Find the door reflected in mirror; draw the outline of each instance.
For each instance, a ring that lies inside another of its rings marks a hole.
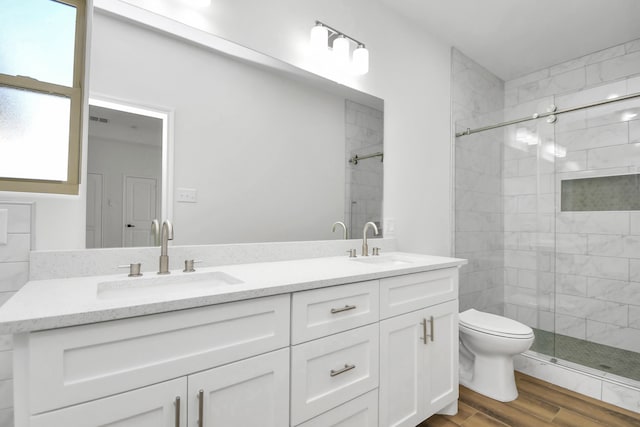
[[[163,138],[164,114],[125,105],[106,102],[92,99],[89,109],[87,182],[86,248],[97,248],[152,246],[151,222],[162,217]],[[108,105],[112,108],[99,105]]]

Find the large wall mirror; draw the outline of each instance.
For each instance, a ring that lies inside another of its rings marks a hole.
[[[342,239],[342,230],[331,231],[333,222],[341,221],[348,225],[349,237],[360,238],[365,221],[382,222],[383,147],[383,101],[310,74],[308,80],[302,72],[294,74],[223,54],[122,17],[96,10],[93,21],[89,123],[87,222],[87,247],[150,246],[149,227],[151,218],[172,219],[175,230],[174,244],[207,244]]]

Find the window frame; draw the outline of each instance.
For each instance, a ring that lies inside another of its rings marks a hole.
[[[86,6],[86,0],[48,0],[75,7],[76,13],[73,78],[71,87],[37,80],[32,78],[20,76],[13,76],[0,73],[0,86],[31,92],[62,96],[70,100],[69,144],[67,174],[67,181],[60,181],[0,177],[0,191],[6,191],[40,193],[51,193],[73,195],[79,194],[79,187],[81,179],[82,126],[84,93],[87,16]]]

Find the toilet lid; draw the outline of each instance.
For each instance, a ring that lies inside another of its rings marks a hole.
[[[473,309],[469,309],[464,312],[459,314],[459,323],[463,326],[471,329],[496,335],[515,336],[531,336],[533,332],[531,328],[519,322],[505,317],[479,311]]]

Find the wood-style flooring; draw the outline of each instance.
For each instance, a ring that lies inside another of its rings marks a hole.
[[[453,416],[434,415],[422,423],[417,427],[502,427],[506,426],[519,427],[542,427],[546,426],[581,427],[640,427],[640,414],[629,411],[551,384],[516,371],[516,381],[520,396],[515,401],[504,403],[483,396],[464,387],[460,386],[459,410],[457,415]]]

